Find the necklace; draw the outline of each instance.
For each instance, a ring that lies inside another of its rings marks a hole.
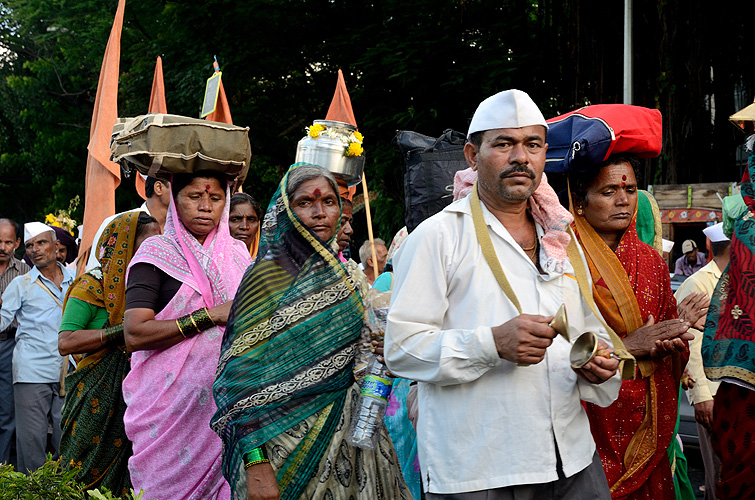
[[[532,246],[528,247],[524,247],[520,245],[522,249],[529,258],[534,262],[536,262],[537,254],[538,242],[537,238],[535,242]]]

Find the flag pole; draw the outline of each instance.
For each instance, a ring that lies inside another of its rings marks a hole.
[[[374,275],[374,279],[377,279],[378,275],[378,267],[374,239],[371,215],[369,196],[366,178],[363,170],[362,177],[362,185],[364,193],[365,207],[368,231],[368,235],[370,243],[372,259],[373,264],[372,264]]]

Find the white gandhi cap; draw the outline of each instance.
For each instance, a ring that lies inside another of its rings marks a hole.
[[[476,132],[495,129],[516,128],[521,128],[534,125],[543,125],[547,130],[548,126],[543,115],[537,106],[527,93],[515,89],[500,92],[484,100],[478,107],[471,121],[468,136]]]
[[[730,240],[725,235],[723,231],[723,221],[713,225],[705,228],[703,231],[705,235],[711,242],[717,242],[726,241]]]
[[[674,242],[669,240],[663,239],[662,240],[662,246],[663,252],[668,252],[669,254],[672,250],[674,246]]]
[[[45,232],[54,232],[53,228],[40,222],[32,222],[24,224],[24,243],[28,242],[31,239]]]

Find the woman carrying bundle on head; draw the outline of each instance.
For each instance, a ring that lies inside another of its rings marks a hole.
[[[230,190],[228,175],[215,171],[200,171],[188,174],[174,174],[171,181],[171,201],[163,234],[144,243],[132,260],[127,281],[125,323],[126,347],[133,353],[131,359],[132,369],[123,383],[124,398],[129,406],[125,414],[125,427],[134,451],[129,467],[135,490],[144,489],[146,498],[165,500],[194,499],[229,499],[230,491],[221,471],[221,441],[208,426],[216,408],[212,399],[212,386],[224,329],[231,303],[244,271],[251,262],[248,250],[243,243],[231,237],[228,227]]]

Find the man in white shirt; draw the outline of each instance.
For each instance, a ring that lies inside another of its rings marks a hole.
[[[136,210],[145,212],[155,218],[159,223],[161,230],[164,228],[167,216],[167,212],[170,201],[170,182],[147,176],[145,180],[145,191],[146,201],[137,209],[131,210],[113,215],[105,219],[98,229],[93,239],[92,248],[96,248],[99,240],[104,230],[115,217],[124,213]],[[99,266],[99,261],[94,251],[90,251],[86,267],[86,271],[90,271]]]
[[[701,456],[703,460],[705,475],[705,500],[714,499],[721,462],[713,448],[710,431],[713,419],[714,398],[721,381],[709,380],[705,374],[701,350],[703,339],[703,333],[700,327],[704,325],[704,316],[701,323],[688,330],[696,336],[689,344],[689,360],[686,367],[694,385],[687,390],[688,401],[694,406],[697,425]],[[702,230],[710,241],[713,259],[706,265],[686,279],[675,293],[676,303],[681,303],[686,297],[696,293],[703,293],[709,301],[724,269],[729,265],[731,241],[723,232],[723,221]]]
[[[531,199],[541,182],[545,161],[547,124],[538,108],[524,91],[504,91],[482,102],[472,120],[465,152],[468,164],[478,172],[477,192],[452,204],[420,225],[407,239],[394,257],[394,285],[385,343],[385,356],[389,369],[399,376],[419,381],[418,445],[423,484],[428,499],[611,499],[608,486],[581,400],[607,406],[617,398],[620,385],[617,360],[598,357],[579,370],[569,367],[570,344],[548,325],[560,305],[566,304],[572,342],[581,332],[592,331],[609,343],[607,332],[582,296],[572,266],[566,255],[563,235],[537,222]],[[501,267],[522,310],[521,314],[498,282],[490,266]],[[480,244],[492,239],[491,249],[498,264],[487,262]],[[544,182],[538,192],[547,192],[551,210],[558,210],[553,190]],[[474,218],[480,221],[479,233],[475,230]],[[478,215],[472,216],[475,201]]]

